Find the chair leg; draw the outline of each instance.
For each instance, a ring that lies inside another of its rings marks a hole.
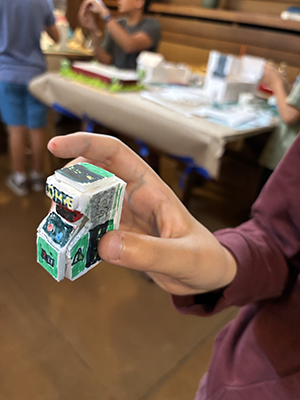
[[[45,159],[45,171],[46,175],[49,175],[53,173],[57,168],[58,163],[58,159],[48,151],[47,151]],[[49,109],[48,116],[48,123],[46,131],[47,131],[47,141],[48,141],[53,138],[56,134],[54,111],[51,109]]]
[[[197,172],[193,169],[188,175],[186,179],[185,185],[182,196],[182,201],[188,210],[189,208],[189,204],[193,188],[194,188],[196,181],[197,176]]]

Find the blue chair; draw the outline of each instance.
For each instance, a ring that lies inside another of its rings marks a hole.
[[[91,133],[94,132],[95,122],[92,120],[85,114],[84,115],[80,117],[73,113],[69,111],[69,110],[57,103],[55,103],[52,105],[52,109],[62,115],[75,120],[80,121],[86,122],[86,131]]]

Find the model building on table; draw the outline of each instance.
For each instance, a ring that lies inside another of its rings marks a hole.
[[[46,193],[54,201],[49,213],[40,224],[37,230],[37,260],[58,282],[66,277],[73,281],[80,277],[101,261],[97,251],[98,242],[107,231],[118,229],[121,215],[126,183],[111,173],[88,163],[80,163],[55,171],[54,175],[48,177],[46,184]]]

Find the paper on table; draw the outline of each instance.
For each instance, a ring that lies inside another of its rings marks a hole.
[[[202,117],[208,117],[225,124],[230,127],[233,128],[237,127],[247,122],[255,119],[259,116],[258,111],[253,108],[248,107],[246,108],[242,108],[239,106],[233,106],[229,108],[221,109],[215,108],[210,106],[208,107],[202,107],[192,111],[191,114]]]
[[[173,88],[168,88],[152,92],[145,91],[141,93],[141,96],[146,99],[156,103],[167,108],[190,117],[193,110],[199,108],[199,106],[206,105],[210,104],[210,100],[204,90],[200,88],[189,88],[175,87]]]

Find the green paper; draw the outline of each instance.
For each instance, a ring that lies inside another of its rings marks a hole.
[[[139,83],[131,85],[124,85],[119,82],[115,82],[110,84],[104,82],[97,78],[88,77],[83,74],[78,73],[73,71],[71,67],[61,67],[60,72],[61,76],[87,85],[95,88],[107,90],[111,92],[128,92],[145,90],[145,86]]]
[[[48,243],[42,238],[40,236],[38,239],[37,245],[37,249],[38,261],[56,280],[58,277],[58,269],[57,265],[58,259],[58,254],[56,250]],[[49,264],[49,261],[53,261],[53,265]],[[47,263],[47,259],[49,260],[48,262]],[[44,258],[43,256],[44,253]]]
[[[88,233],[85,235],[75,244],[70,253],[72,262],[72,279],[73,279],[83,271],[84,271],[86,263],[86,259],[88,244],[88,239],[89,235]]]

